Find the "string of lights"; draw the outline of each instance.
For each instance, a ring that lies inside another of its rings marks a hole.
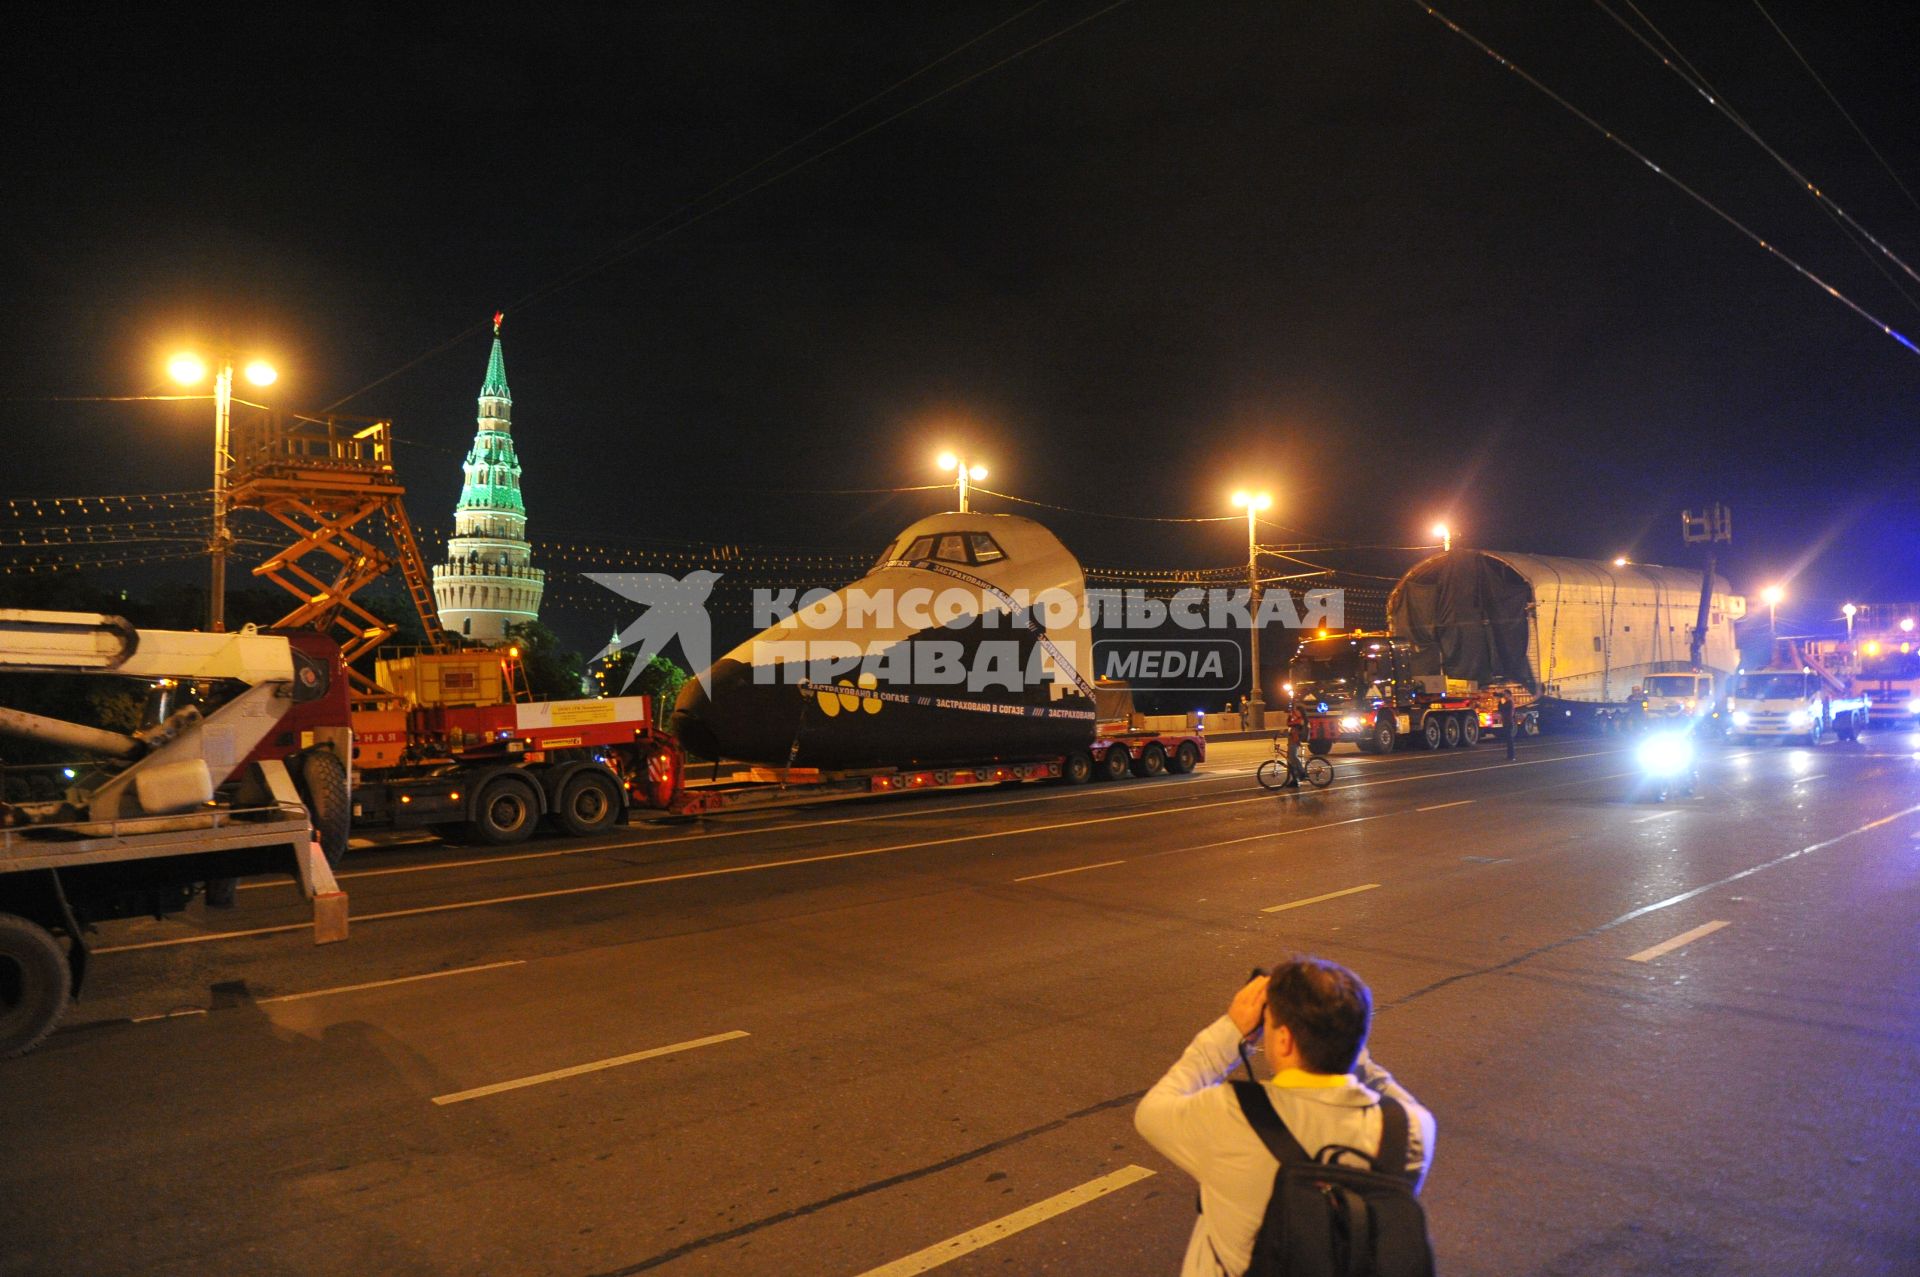
[[[1642,152],[1606,126],[1470,32],[1426,0],[1408,1],[1600,135],[1604,140],[1631,156],[1654,174],[1743,235],[1756,246],[1809,281],[1915,355],[1920,355],[1920,346],[1845,295],[1841,291]]]

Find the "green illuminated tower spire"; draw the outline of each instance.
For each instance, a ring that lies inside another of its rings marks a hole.
[[[434,568],[434,590],[443,625],[450,632],[482,644],[503,642],[507,625],[536,619],[544,585],[544,573],[530,564],[530,547],[525,537],[526,514],[520,487],[522,471],[511,437],[511,397],[506,378],[500,331],[504,316],[496,313],[492,347],[478,403],[477,433],[463,465],[464,483],[456,509],[454,536],[450,538],[448,562]]]

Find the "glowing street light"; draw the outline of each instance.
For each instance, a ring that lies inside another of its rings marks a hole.
[[[1450,552],[1451,546],[1451,530],[1445,522],[1436,522],[1430,530],[1431,535],[1439,539],[1442,545],[1443,551]]]
[[[1844,604],[1842,610],[1846,623],[1848,644],[1850,649],[1853,641],[1853,633],[1854,619],[1858,610],[1852,602]]]
[[[1269,493],[1252,493],[1242,490],[1234,493],[1231,498],[1233,506],[1246,509],[1248,522],[1249,615],[1254,619],[1250,629],[1250,689],[1244,721],[1251,724],[1253,730],[1262,730],[1264,726],[1264,705],[1260,672],[1258,610],[1259,603],[1258,552],[1256,523],[1258,513],[1271,507],[1272,499]]]
[[[1903,619],[1900,623],[1900,629],[1905,633],[1912,633],[1915,629],[1915,619],[1911,617]]]
[[[1782,587],[1778,585],[1769,585],[1761,590],[1761,596],[1769,609],[1769,627],[1770,643],[1776,641],[1776,619],[1777,605],[1785,595]]]
[[[969,512],[968,494],[970,481],[976,482],[986,479],[988,472],[984,466],[970,463],[964,458],[949,452],[943,452],[938,459],[938,466],[943,470],[954,472],[958,489],[958,508],[961,513]]]
[[[1625,555],[1616,556],[1613,562],[1614,566],[1619,567],[1623,567],[1629,565],[1629,560]]]
[[[222,357],[214,376],[215,424],[213,510],[210,542],[211,582],[209,600],[209,630],[223,632],[226,561],[233,538],[228,528],[228,474],[231,464],[229,437],[234,366],[231,357]],[[208,375],[207,361],[188,351],[173,356],[168,363],[169,374],[182,385],[197,385]],[[248,363],[243,371],[249,382],[261,387],[277,380],[277,370],[265,360],[256,359]]]

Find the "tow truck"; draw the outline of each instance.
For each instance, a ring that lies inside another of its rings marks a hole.
[[[1314,754],[1327,754],[1338,741],[1350,741],[1364,753],[1387,753],[1412,742],[1431,749],[1475,746],[1484,732],[1505,728],[1499,703],[1500,690],[1511,693],[1522,733],[1529,736],[1539,733],[1538,699],[1524,685],[1503,683],[1485,687],[1439,675],[1414,674],[1418,646],[1380,631],[1357,630],[1335,634],[1321,633],[1300,643],[1290,666],[1285,691],[1307,716],[1307,746]]]
[[[0,767],[0,1058],[28,1051],[50,1032],[84,983],[89,957],[87,934],[101,920],[179,912],[204,892],[212,906],[231,905],[236,878],[286,873],[312,904],[316,944],[346,938],[347,902],[330,872],[325,845],[344,846],[347,832],[347,755],[351,748],[344,665],[333,641],[313,633],[196,633],[134,628],[121,618],[89,613],[0,610],[0,670],[39,676],[94,675],[140,679],[155,688],[146,725],[129,734],[0,707],[0,733],[74,751],[70,763]]]
[[[1844,741],[1854,741],[1869,723],[1870,704],[1866,695],[1853,689],[1849,681],[1807,661],[1795,668],[1784,667],[1752,672],[1742,671],[1736,676],[1728,704],[1728,743],[1749,744],[1764,738],[1817,746],[1831,734]]]

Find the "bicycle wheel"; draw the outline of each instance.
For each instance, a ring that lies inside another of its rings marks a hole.
[[[1286,769],[1281,759],[1270,759],[1261,763],[1256,772],[1256,779],[1260,786],[1269,790],[1277,790],[1285,785],[1287,777]]]
[[[1333,778],[1333,766],[1323,758],[1314,755],[1305,762],[1305,778],[1314,788],[1326,788]]]

